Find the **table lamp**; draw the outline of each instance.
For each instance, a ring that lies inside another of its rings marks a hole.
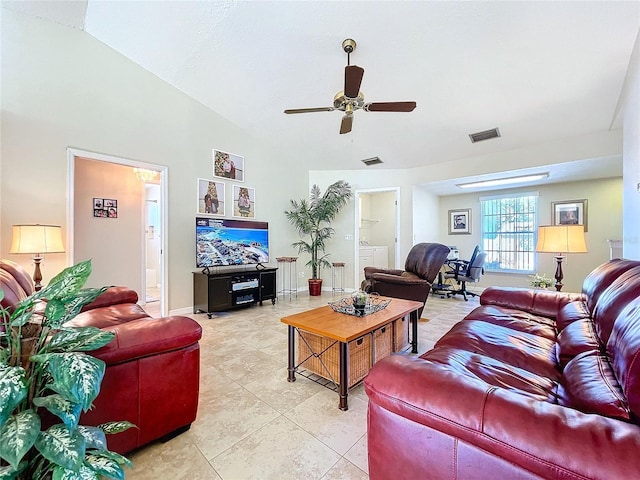
[[[572,253],[587,253],[587,249],[585,241],[583,225],[555,225],[551,226],[540,226],[538,230],[538,240],[536,248],[536,252],[545,253],[556,253],[557,267],[555,274],[556,283],[555,287],[557,291],[561,290],[563,285],[562,283],[563,275],[562,268],[563,254]]]
[[[35,265],[35,269],[33,277],[35,284],[35,291],[39,291],[42,287],[41,283],[42,277],[40,266],[44,253],[64,253],[64,249],[61,232],[61,227],[53,225],[12,225],[12,242],[9,254],[31,254]]]

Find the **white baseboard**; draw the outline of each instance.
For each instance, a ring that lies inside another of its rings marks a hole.
[[[193,307],[186,307],[178,309],[170,310],[169,313],[170,316],[179,315],[186,315],[193,314]]]

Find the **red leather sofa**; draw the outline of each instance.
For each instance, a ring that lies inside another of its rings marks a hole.
[[[640,262],[617,259],[599,266],[585,279],[581,295],[511,288],[487,288],[481,296],[479,306],[441,338],[432,349],[419,357],[391,356],[375,364],[364,382],[368,397],[368,453],[370,479],[592,479],[607,480],[640,478]]]
[[[119,434],[107,436],[108,448],[122,454],[129,452],[152,441],[177,434],[187,429],[196,418],[199,392],[199,341],[202,331],[199,323],[187,317],[175,316],[153,319],[137,304],[138,298],[136,292],[125,287],[111,287],[82,311],[70,324],[77,326],[93,326],[115,332],[115,337],[109,344],[90,353],[107,364],[100,393],[94,402],[94,408],[81,416],[80,425],[96,425],[110,421],[128,420],[137,426]],[[5,293],[1,306],[9,308],[33,292],[33,283],[29,275],[15,262],[0,260],[0,287]]]

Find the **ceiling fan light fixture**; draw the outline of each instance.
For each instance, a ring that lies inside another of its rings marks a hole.
[[[373,157],[366,159],[360,160],[367,166],[369,166],[383,163],[383,162],[380,158],[376,156],[377,157]]]

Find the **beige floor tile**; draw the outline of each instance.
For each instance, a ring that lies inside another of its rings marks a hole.
[[[311,435],[281,415],[276,419],[214,458],[211,463],[224,479],[247,480],[274,480],[321,479],[341,457]]]
[[[365,433],[351,448],[344,456],[345,459],[356,466],[361,470],[368,473],[368,459],[367,440],[367,436]]]
[[[194,442],[195,438],[189,431],[166,443],[155,443],[127,456],[133,463],[132,469],[125,469],[125,479],[130,480],[155,480],[160,479],[183,480],[203,479],[212,480],[222,480],[211,465],[202,454]]]
[[[344,458],[343,458],[324,476],[323,476],[321,480],[367,480],[368,476],[367,474]]]
[[[366,419],[367,401],[356,395],[350,395],[348,399],[348,411],[343,411],[338,408],[339,397],[337,393],[324,389],[315,395],[285,414],[285,416],[343,456],[366,431]],[[305,378],[300,380],[310,381]]]

